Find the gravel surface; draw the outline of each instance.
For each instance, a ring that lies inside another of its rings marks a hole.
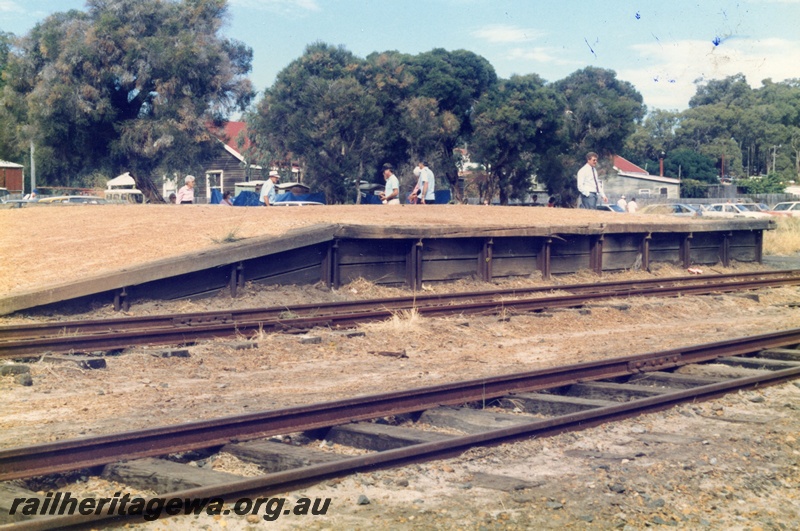
[[[142,264],[158,259],[219,247],[226,241],[271,235],[280,236],[291,230],[322,224],[386,225],[429,227],[456,225],[463,227],[511,227],[629,223],[649,221],[665,224],[685,224],[687,219],[668,216],[639,216],[571,209],[439,205],[426,207],[332,206],[285,208],[229,208],[212,205],[175,206],[171,205],[41,205],[23,208],[0,208],[0,249],[0,296],[28,291]],[[702,224],[703,220],[688,220]]]
[[[431,319],[400,313],[393,320],[360,326],[363,336],[350,337],[337,330],[315,329],[310,334],[320,342],[305,343],[297,336],[266,334],[256,337],[258,348],[236,351],[232,341],[207,342],[189,348],[189,358],[160,358],[144,347],[107,359],[107,369],[83,370],[68,364],[31,363],[31,386],[19,385],[16,375],[1,376],[0,448],[10,447],[254,411],[640,353],[797,327],[800,323],[800,288],[775,288],[751,293],[672,298],[621,298],[584,308],[532,314]],[[130,527],[145,529],[332,529],[642,529],[666,525],[686,529],[795,529],[800,527],[800,389],[795,382],[680,407],[578,432],[470,451],[456,458],[331,480],[284,496],[291,502],[302,496],[332,498],[326,516],[284,516],[269,524],[256,516],[183,517]],[[359,281],[332,292],[321,286],[247,288],[235,302],[223,295],[203,300],[134,305],[132,315],[402,295],[408,292]],[[87,482],[63,486],[72,492],[110,495],[124,487],[91,477]],[[606,280],[675,276],[683,271],[663,266],[652,273],[634,272],[602,277]],[[447,285],[423,286],[428,291],[487,289],[493,287],[471,280]],[[44,264],[64,264],[75,259],[75,250],[43,253]],[[216,469],[257,473],[225,455],[211,463]],[[586,272],[554,279],[555,285],[601,280]],[[0,319],[3,324],[60,317],[28,314]],[[737,264],[735,268],[705,268],[710,274],[759,269],[763,266]],[[119,316],[106,307],[71,319]],[[536,278],[503,282],[502,287],[545,284]],[[505,490],[491,487],[486,475],[504,477]],[[377,355],[380,351],[406,352],[407,359]],[[154,253],[167,240],[152,238]],[[187,209],[195,216],[211,207]]]

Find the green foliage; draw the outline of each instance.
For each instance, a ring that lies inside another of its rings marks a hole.
[[[329,202],[344,202],[348,195],[347,183],[356,183],[375,165],[380,149],[380,122],[382,113],[375,99],[357,77],[357,73],[365,67],[365,63],[343,48],[318,43],[308,46],[304,55],[293,62],[279,74],[274,86],[268,90],[256,110],[247,117],[251,138],[262,157],[276,154],[280,159],[291,154],[301,160],[305,166],[309,184],[324,191]]]
[[[645,110],[642,97],[630,83],[618,80],[614,71],[592,67],[588,67],[570,74],[567,78],[554,83],[554,87],[566,98],[565,123],[570,155],[584,161],[585,152],[594,151],[601,155],[617,154],[623,148],[625,140],[634,130],[636,125],[644,116]]]
[[[682,179],[680,185],[680,196],[686,198],[705,198],[708,186],[709,185],[694,179]]]
[[[485,59],[464,50],[449,52],[439,49],[416,56],[410,56],[392,52],[373,54],[366,60],[358,58],[344,48],[317,43],[308,46],[304,54],[280,72],[275,83],[246,119],[259,160],[266,163],[271,159],[283,160],[291,156],[304,163],[310,184],[324,189],[329,202],[343,202],[353,196],[345,185],[376,174],[382,163],[388,161],[400,166],[404,161],[437,160],[443,171],[435,171],[454,185],[457,181],[457,169],[453,150],[470,132],[469,113],[476,100],[496,79],[493,69]]]
[[[484,189],[492,194],[481,199],[491,200],[494,190],[499,191],[501,204],[507,204],[510,197],[522,198],[530,191],[530,176],[540,170],[541,157],[558,136],[562,122],[562,111],[564,103],[553,89],[545,86],[544,82],[536,75],[513,76],[508,80],[501,81],[496,88],[486,93],[476,105],[472,117],[474,156],[489,167],[488,176],[492,181],[484,183]]]
[[[21,42],[19,53],[13,54],[8,66],[13,73],[9,86],[20,120],[27,121],[37,148],[37,169],[48,184],[66,184],[96,170],[114,175],[126,170],[141,176],[173,170],[183,173],[196,170],[217,145],[208,130],[208,123],[224,120],[231,111],[244,109],[254,94],[247,78],[253,52],[243,44],[219,36],[227,5],[226,0],[88,0],[88,12],[57,13],[36,26]]]
[[[745,194],[778,194],[785,193],[786,184],[777,173],[771,173],[766,176],[758,177],[754,177],[747,179],[738,179],[735,184],[740,191]]]
[[[665,174],[672,177],[677,177],[680,175],[681,179],[687,179],[707,183],[718,183],[718,173],[714,166],[714,160],[697,152],[685,148],[673,151],[668,154],[664,161]]]
[[[800,179],[800,83],[797,79],[775,83],[768,79],[763,81],[761,88],[752,90],[742,73],[722,80],[713,80],[698,87],[696,95],[690,100],[690,108],[681,113],[673,147],[688,148],[711,157],[721,165],[724,156],[725,173],[743,177],[774,172],[780,173],[785,179]]]

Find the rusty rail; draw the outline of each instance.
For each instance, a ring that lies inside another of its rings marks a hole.
[[[502,310],[523,312],[580,306],[587,303],[617,297],[652,296],[669,296],[726,292],[800,284],[800,271],[760,273],[749,275],[723,275],[703,278],[701,283],[696,277],[647,280],[642,288],[639,281],[613,283],[589,284],[567,287],[580,292],[573,295],[508,299],[502,298],[551,291],[554,287],[504,290],[456,294],[452,296],[436,295],[418,298],[409,297],[248,310],[126,319],[62,323],[0,328],[0,336],[28,333],[27,338],[0,341],[0,358],[10,358],[46,352],[61,352],[118,349],[136,345],[160,345],[193,343],[198,340],[232,337],[258,332],[303,331],[317,326],[352,327],[360,323],[390,318],[398,309],[415,308],[421,315],[432,316],[490,313]]]
[[[658,370],[730,356],[747,354],[760,350],[800,344],[800,328],[785,331],[646,354],[577,364],[516,374],[478,379],[336,401],[121,433],[0,450],[0,481],[49,474],[106,464],[117,460],[147,457],[222,445],[233,440],[241,441],[273,435],[321,428],[349,422],[418,411],[442,405],[451,405],[494,398],[512,393],[533,391],[576,383],[580,381],[616,377],[649,370]]]
[[[329,478],[379,468],[394,467],[409,463],[452,456],[478,445],[492,445],[528,437],[552,435],[667,408],[689,400],[702,400],[716,397],[734,390],[783,382],[800,377],[800,363],[795,366],[686,389],[675,390],[655,396],[545,419],[539,419],[506,428],[347,458],[329,463],[304,467],[225,483],[157,495],[159,499],[181,499],[185,500],[221,498],[229,500],[245,496],[268,495],[293,489]],[[603,364],[608,372],[605,377],[613,376],[625,366],[629,375],[647,367],[661,368],[708,360],[720,356],[748,353],[765,348],[795,344],[800,340],[800,329],[787,331],[651,354],[617,359],[606,362],[574,365],[571,369],[580,373],[578,368],[599,370]],[[135,518],[136,517],[102,513],[96,514],[59,516],[30,520],[1,527],[18,530],[34,530],[55,529]],[[552,381],[548,386],[568,384],[578,380],[574,374],[562,374],[559,379],[556,374],[568,368],[563,367],[547,371],[536,371],[546,378],[548,373]],[[450,385],[466,384],[466,387],[474,387],[475,380]],[[478,396],[472,394],[472,399],[486,399],[485,391]],[[52,447],[67,444],[66,442],[32,448]],[[426,396],[433,388],[422,388],[422,394]],[[414,391],[399,393],[407,397]],[[523,375],[509,377],[512,381]]]
[[[656,278],[638,280],[500,289],[444,294],[422,294],[410,296],[324,303],[312,303],[288,306],[198,312],[92,320],[76,320],[0,326],[0,337],[4,341],[15,339],[29,339],[42,337],[138,330],[197,326],[235,322],[245,322],[278,319],[289,315],[302,316],[326,315],[345,312],[369,311],[378,308],[398,310],[426,306],[448,305],[467,300],[472,301],[491,300],[507,297],[521,297],[534,294],[543,294],[554,291],[565,291],[573,294],[621,292],[653,286],[685,286],[761,280],[800,279],[800,270]]]

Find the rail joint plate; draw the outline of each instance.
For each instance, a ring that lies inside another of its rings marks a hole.
[[[663,370],[665,368],[679,365],[682,357],[679,353],[656,357],[648,359],[632,361],[628,362],[628,370],[631,372],[643,372]]]

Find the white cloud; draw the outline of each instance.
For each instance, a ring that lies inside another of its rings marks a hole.
[[[551,47],[532,47],[530,48],[515,48],[510,50],[507,55],[508,59],[514,61],[522,61],[533,62],[552,65],[573,65],[577,66],[583,63],[565,59],[563,53],[559,48]]]
[[[230,4],[234,6],[254,10],[264,10],[283,13],[314,12],[322,10],[316,0],[230,0]]]
[[[539,30],[508,25],[497,24],[487,26],[473,31],[471,35],[479,39],[485,40],[490,43],[514,43],[530,41],[537,39],[547,34]]]
[[[0,13],[21,13],[25,11],[15,2],[11,0],[0,0]]]
[[[800,78],[800,42],[777,38],[757,39],[731,38],[716,46],[709,41],[687,40],[665,44],[653,43],[633,45],[631,49],[638,57],[630,67],[618,70],[618,77],[633,83],[642,94],[648,107],[665,109],[684,109],[696,91],[695,80],[720,79],[740,73],[744,74],[751,86],[759,87],[763,79],[770,78],[776,82],[791,78]]]

